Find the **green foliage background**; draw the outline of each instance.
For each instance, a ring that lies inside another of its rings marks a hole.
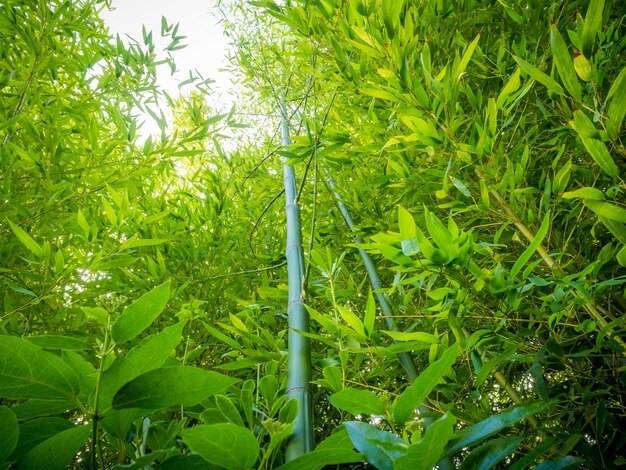
[[[4,468],[286,468],[431,468],[435,465],[462,468],[618,468],[624,465],[624,297],[626,234],[624,118],[626,113],[626,16],[620,1],[437,1],[335,0],[234,2],[221,7],[233,45],[231,63],[241,90],[240,111],[222,113],[207,106],[208,84],[192,76],[193,93],[172,99],[155,86],[157,64],[171,64],[182,37],[165,19],[160,33],[171,41],[164,52],[155,51],[151,32],[129,45],[109,36],[97,13],[107,2],[33,1],[0,4],[0,296],[0,429],[0,460]],[[286,400],[287,285],[280,157],[287,157],[299,177],[311,342],[316,451],[286,463],[282,447],[293,431],[296,404]],[[284,149],[278,144],[278,97],[285,92],[293,144]],[[373,257],[384,286],[373,293],[357,247]],[[160,125],[162,134],[140,139],[138,110],[147,110]],[[374,294],[387,294],[396,328],[385,323]],[[413,383],[397,358],[409,352],[419,374]],[[354,232],[346,227],[334,192],[352,213]],[[169,125],[158,104],[165,99],[175,110]]]

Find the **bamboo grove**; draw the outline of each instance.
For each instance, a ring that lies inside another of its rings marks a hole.
[[[0,241],[0,464],[2,468],[309,469],[335,468],[420,469],[610,469],[625,466],[625,331],[626,231],[624,119],[626,115],[626,12],[620,1],[385,0],[223,1],[215,5],[230,40],[229,64],[240,100],[234,109],[222,109],[212,101],[211,81],[192,74],[180,97],[169,96],[156,85],[158,67],[172,67],[185,34],[164,18],[160,29],[129,41],[111,37],[99,16],[107,1],[7,1],[0,5]],[[161,127],[158,136],[141,134],[145,113]],[[157,33],[168,42],[161,51],[152,42]]]

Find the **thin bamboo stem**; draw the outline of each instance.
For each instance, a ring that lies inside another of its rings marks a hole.
[[[314,444],[311,391],[310,387],[311,377],[311,363],[310,342],[308,338],[302,335],[298,331],[309,332],[308,312],[305,307],[306,293],[304,282],[304,257],[302,243],[300,211],[297,202],[296,184],[294,167],[284,157],[284,184],[286,201],[287,241],[286,253],[288,269],[288,315],[289,321],[288,344],[288,372],[287,399],[297,399],[298,411],[294,426],[294,432],[287,442],[286,461],[290,461],[313,450]],[[290,141],[284,97],[281,96],[280,105],[282,116],[282,140],[283,146],[289,145]]]

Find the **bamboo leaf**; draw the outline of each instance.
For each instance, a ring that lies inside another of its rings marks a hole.
[[[582,458],[571,456],[564,456],[564,457],[554,460],[545,461],[536,466],[534,470],[566,470],[579,468],[584,461]]]
[[[372,392],[367,390],[361,390],[353,388],[346,388],[330,396],[330,401],[335,407],[349,412],[354,415],[362,414],[377,415],[384,415],[384,405],[381,399]]]
[[[25,231],[22,228],[10,221],[9,222],[10,226],[13,232],[21,243],[39,258],[43,258],[44,254],[43,252],[43,248]]]
[[[343,422],[356,449],[364,455],[368,462],[374,466],[379,470],[393,470],[393,463],[395,459],[403,455],[406,451],[406,445],[402,439],[394,434],[379,429],[367,423],[357,421]]]
[[[582,99],[582,92],[580,84],[578,80],[572,59],[563,38],[555,25],[552,25],[550,32],[550,42],[553,55],[559,75],[566,89],[575,100],[580,102]]]
[[[609,117],[612,121],[616,129],[620,129],[626,113],[626,66],[625,66],[612,84],[607,96],[607,101],[612,98],[607,111]]]
[[[452,415],[447,413],[440,418],[428,427],[423,438],[408,447],[406,454],[396,459],[394,463],[394,470],[432,470],[440,459],[448,442],[454,436],[454,428],[456,421]]]
[[[468,46],[455,72],[455,76],[458,81],[465,71],[480,39],[480,33],[474,39]]]
[[[258,459],[260,448],[255,436],[249,429],[230,423],[216,423],[218,424],[200,425],[185,429],[181,433],[182,438],[192,451],[197,453],[210,463],[231,470],[245,470],[253,466]]]
[[[523,437],[505,437],[503,438],[493,439],[474,450],[463,459],[460,470],[472,470],[477,469],[484,470],[488,470],[492,468],[511,454],[517,449],[524,439]]]
[[[421,332],[398,332],[394,331],[382,330],[382,332],[386,334],[392,338],[397,341],[417,341],[426,343],[431,344],[438,344],[440,341],[438,336],[429,333]]]
[[[167,281],[143,295],[130,305],[125,308],[123,312],[114,323],[110,334],[116,343],[121,344],[133,339],[150,326],[153,322],[163,310],[170,296],[170,282]]]
[[[626,209],[624,209],[608,202],[590,199],[584,199],[583,201],[586,206],[599,216],[619,222],[626,223]]]
[[[404,423],[412,418],[415,410],[431,392],[440,381],[452,368],[461,350],[459,344],[455,343],[446,350],[440,359],[433,363],[422,372],[411,385],[400,396],[396,401],[393,413],[396,424]]]
[[[604,200],[605,196],[603,192],[595,188],[591,187],[585,187],[572,191],[566,192],[560,195],[565,199],[579,198],[595,200]]]
[[[117,410],[127,408],[141,408],[147,410],[157,410],[175,405],[181,405],[190,406],[195,405],[207,397],[220,392],[237,382],[239,380],[215,372],[188,366],[174,366],[154,369],[140,375],[123,386],[115,395],[113,399],[113,408]]]
[[[584,22],[582,36],[582,51],[586,58],[591,58],[592,56],[593,46],[597,33],[601,30],[604,5],[604,0],[591,0],[588,5],[587,11]]]
[[[360,318],[357,315],[347,308],[343,306],[337,305],[337,308],[341,316],[352,329],[357,333],[362,336],[366,336],[365,331],[364,325]]]
[[[547,212],[544,217],[542,223],[533,240],[530,244],[518,259],[511,270],[511,276],[514,277],[518,274],[535,252],[536,250],[542,242],[548,232],[550,224],[550,212]]]
[[[376,305],[371,288],[368,291],[368,295],[363,324],[368,337],[370,337],[374,331],[375,327]]]
[[[543,72],[534,66],[522,59],[514,55],[513,57],[522,70],[532,77],[534,79],[548,88],[552,92],[559,95],[563,95],[564,91],[562,87],[554,80]]]
[[[619,171],[605,144],[602,141],[595,139],[580,137],[585,147],[594,160],[606,174],[614,178],[619,178]]]

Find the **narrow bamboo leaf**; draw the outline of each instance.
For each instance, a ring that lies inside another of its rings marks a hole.
[[[182,438],[192,451],[197,453],[210,463],[231,470],[246,470],[254,465],[258,459],[260,448],[257,440],[254,434],[246,428],[229,423],[217,423],[219,424],[201,425],[185,429],[181,433]]]
[[[492,371],[495,368],[500,364],[507,361],[514,355],[518,348],[517,344],[515,344],[510,346],[502,353],[498,355],[483,365],[480,370],[477,374],[475,382],[477,388],[481,386]]]
[[[360,89],[360,92],[365,95],[370,96],[377,98],[394,102],[399,102],[398,98],[389,92],[380,89],[370,88]]]
[[[507,427],[542,411],[550,404],[546,403],[539,403],[534,405],[516,407],[510,410],[488,418],[457,433],[456,437],[448,446],[443,456],[450,456],[462,449],[481,441],[495,433]]]
[[[11,458],[16,459],[20,459],[34,448],[36,445],[61,432],[74,427],[71,422],[65,419],[56,417],[46,417],[29,420],[22,423],[19,427],[19,439]]]
[[[368,295],[363,324],[368,337],[371,337],[374,331],[375,327],[376,303],[374,299],[373,294],[371,288],[368,291]]]
[[[566,470],[579,468],[584,461],[584,459],[578,457],[570,456],[566,456],[556,460],[545,461],[536,466],[534,470]]]
[[[467,197],[471,197],[471,193],[465,184],[461,181],[455,177],[450,175],[449,177],[454,186],[465,196]]]
[[[219,373],[189,366],[176,366],[154,369],[142,374],[124,385],[115,395],[113,399],[113,409],[134,408],[140,408],[148,410],[156,410],[175,405],[191,406],[214,394],[221,392],[238,381],[238,380]]]
[[[560,195],[565,199],[569,199],[578,198],[594,200],[604,200],[605,196],[603,192],[595,188],[591,187],[585,187],[572,191],[566,192]]]
[[[478,34],[472,42],[468,46],[455,72],[455,76],[458,81],[466,69],[478,43],[480,39],[480,34]]]
[[[49,400],[65,399],[73,401],[79,391],[79,382],[74,372],[62,359],[51,353],[42,350],[23,338],[3,335],[0,338],[0,397],[14,399],[22,399],[37,398]]]
[[[453,436],[456,419],[451,415],[446,413],[439,419],[433,423],[427,428],[426,433],[422,439],[408,447],[406,455],[397,458],[394,463],[394,470],[432,470],[440,460],[446,445]]]
[[[582,37],[582,53],[588,58],[592,58],[593,46],[597,33],[601,30],[604,5],[604,0],[591,0],[588,5],[587,11],[584,22]]]
[[[513,57],[522,70],[532,77],[534,79],[548,88],[552,92],[559,95],[563,95],[564,91],[562,87],[555,81],[553,79],[537,68],[524,60],[514,55]]]
[[[17,445],[19,438],[19,428],[18,419],[11,409],[3,405],[0,408],[0,429],[2,430],[0,433],[0,464],[6,460],[13,452]]]
[[[417,234],[415,222],[413,217],[410,212],[403,207],[398,205],[398,221],[400,233],[403,239],[409,239],[416,238]]]
[[[138,247],[153,246],[165,243],[169,241],[168,239],[130,239],[121,244],[118,251],[124,251],[122,250]]]
[[[130,340],[136,337],[152,324],[152,323],[163,310],[170,296],[170,282],[167,281],[142,296],[130,305],[125,308],[122,314],[114,323],[111,332],[112,337],[117,344],[121,344]]]
[[[580,84],[578,80],[572,59],[565,42],[555,25],[552,25],[550,31],[550,42],[553,55],[559,75],[566,89],[575,100],[579,102],[582,100],[582,92]]]
[[[505,85],[500,92],[498,96],[496,101],[496,105],[498,109],[502,109],[505,102],[508,97],[513,93],[519,89],[521,83],[520,78],[521,68],[518,67]]]
[[[20,227],[9,220],[10,226],[13,232],[21,243],[27,248],[34,254],[38,257],[42,258],[44,256],[43,249],[29,234]]]
[[[356,449],[364,455],[368,462],[374,466],[379,470],[393,470],[393,463],[395,459],[405,454],[407,447],[403,440],[399,437],[389,432],[383,431],[367,423],[355,421],[343,422]]]
[[[59,469],[63,469],[67,468],[80,448],[84,446],[91,430],[91,426],[86,425],[71,428],[63,431],[42,442],[32,449],[20,462],[19,469],[24,470]]]
[[[440,381],[444,375],[450,372],[461,350],[457,342],[446,350],[440,359],[428,366],[406,390],[399,397],[395,405],[393,413],[396,423],[401,424],[413,418],[414,412]]]
[[[606,174],[614,178],[619,178],[619,171],[605,144],[600,140],[588,138],[580,137],[585,147],[594,160]]]
[[[56,335],[44,335],[40,336],[30,336],[23,338],[42,349],[54,349],[75,350],[77,351],[90,349],[90,345],[86,342],[78,338]]]
[[[524,439],[523,437],[510,437],[504,438],[493,439],[474,450],[466,457],[464,457],[460,469],[463,470],[472,470],[477,469],[484,470],[488,470],[492,468],[507,457],[517,449]]]
[[[542,223],[533,240],[530,244],[518,259],[511,270],[511,276],[515,277],[526,264],[535,252],[547,234],[550,224],[550,212],[547,212],[544,217]]]
[[[363,322],[361,320],[357,315],[347,308],[339,305],[336,306],[341,316],[351,328],[361,336],[366,336]]]
[[[612,121],[614,126],[618,130],[620,129],[626,113],[626,66],[625,66],[612,84],[607,97],[607,101],[612,98],[607,112],[609,117]]]
[[[370,391],[351,388],[347,388],[330,396],[330,401],[335,407],[348,412],[354,415],[362,414],[377,415],[384,415],[384,404],[380,398]]]
[[[624,209],[608,202],[589,199],[582,200],[586,206],[599,216],[607,218],[622,223],[626,223],[626,209]]]
[[[426,343],[431,344],[439,344],[439,337],[433,334],[422,332],[400,332],[385,330],[381,331],[386,334],[392,338],[397,341],[417,341]]]

